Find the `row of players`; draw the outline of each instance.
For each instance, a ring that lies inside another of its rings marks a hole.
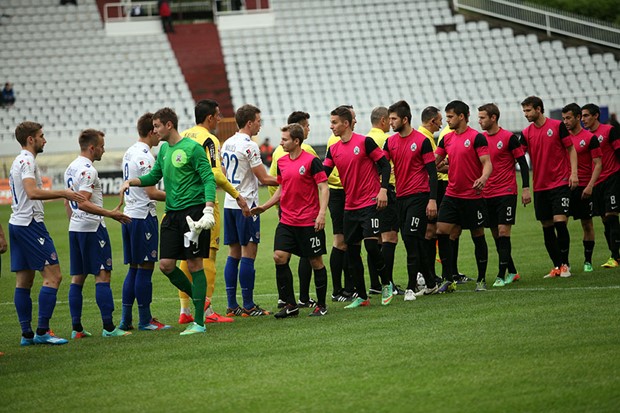
[[[330,255],[334,301],[350,301],[346,308],[369,306],[361,257],[362,240],[367,251],[372,292],[381,292],[383,305],[388,305],[399,290],[393,285],[392,272],[398,230],[406,247],[409,282],[403,296],[407,302],[418,296],[455,291],[458,272],[454,264],[461,229],[471,229],[478,269],[477,291],[485,290],[488,249],[484,236],[485,223],[492,228],[499,256],[499,270],[494,286],[502,286],[519,279],[511,257],[510,230],[515,221],[517,197],[515,162],[520,164],[523,183],[522,204],[531,202],[528,168],[523,149],[529,150],[534,170],[534,198],[536,217],[542,223],[546,247],[554,266],[546,277],[570,277],[568,257],[569,236],[566,225],[570,205],[584,227],[585,271],[590,271],[594,236],[591,222],[593,207],[604,219],[605,233],[612,256],[607,266],[617,266],[619,231],[617,206],[618,136],[614,128],[598,123],[599,109],[594,105],[567,105],[563,110],[564,123],[545,117],[542,100],[532,96],[521,102],[529,125],[520,138],[498,126],[499,110],[493,103],[479,107],[479,121],[483,135],[468,126],[470,108],[461,101],[452,101],[444,108],[449,130],[436,146],[432,136],[442,125],[440,110],[430,106],[422,112],[422,127],[413,130],[409,105],[403,101],[372,111],[373,131],[380,141],[354,132],[355,119],[352,107],[340,106],[330,113],[332,136],[323,164],[304,140],[309,133],[308,114],[295,111],[282,131],[282,143],[274,157],[273,177],[263,169],[257,145],[250,139],[260,131],[260,109],[244,104],[234,115],[240,131],[224,143],[220,157],[219,141],[212,133],[221,117],[217,103],[208,99],[196,105],[196,127],[179,134],[176,114],[167,108],[142,116],[138,122],[139,141],[128,150],[123,160],[125,211],[103,209],[102,189],[93,163],[104,154],[104,132],[87,129],[79,137],[81,154],[65,171],[66,191],[43,191],[35,159],[46,143],[41,124],[26,121],[16,128],[16,137],[23,150],[12,165],[10,182],[14,200],[9,226],[12,271],[17,273],[15,304],[22,331],[21,345],[67,343],[48,331],[61,277],[56,250],[43,222],[42,199],[65,198],[69,219],[71,281],[69,300],[74,339],[91,336],[81,325],[82,289],[87,274],[95,274],[97,304],[101,312],[104,337],[125,336],[132,328],[132,302],[138,301],[140,330],[156,330],[170,328],[153,318],[150,311],[152,292],[151,279],[158,253],[158,225],[154,201],[166,201],[166,213],[160,226],[160,269],[181,292],[181,322],[190,324],[182,335],[204,333],[204,322],[230,322],[234,316],[258,316],[270,314],[253,302],[254,262],[260,235],[260,213],[279,202],[280,220],[273,245],[280,310],[275,316],[281,318],[299,315],[299,306],[315,307],[310,316],[326,315],[327,273],[322,258],[326,251],[324,228],[326,211],[329,205],[335,242]],[[123,287],[123,316],[118,329],[112,321],[113,303],[110,286],[111,248],[103,217],[110,217],[123,224],[125,262],[130,265]],[[230,249],[224,272],[228,302],[226,318],[214,312],[209,304],[215,282],[215,258],[219,243],[219,209],[215,195],[216,183],[227,192],[224,208],[224,242]],[[38,329],[32,332],[30,290],[37,269],[45,280],[39,296]],[[289,262],[292,254],[300,255],[300,302],[296,301]],[[258,206],[258,182],[279,187],[265,204]],[[443,266],[440,284],[434,273],[435,237]],[[309,298],[309,282],[314,271],[317,301]],[[418,272],[423,275],[426,287],[415,294]],[[157,161],[149,150],[163,140]],[[190,298],[198,315],[194,321],[188,308]],[[166,194],[153,187],[163,177]],[[241,286],[242,306],[237,303],[237,283]],[[448,172],[447,186],[445,179],[437,174]],[[390,126],[396,134],[387,137]]]

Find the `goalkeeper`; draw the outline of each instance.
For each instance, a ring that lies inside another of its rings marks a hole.
[[[121,188],[121,194],[130,186],[153,186],[163,177],[166,194],[166,214],[161,223],[160,242],[160,270],[170,279],[171,283],[191,297],[197,314],[202,314],[206,295],[206,279],[203,267],[203,258],[209,258],[210,240],[210,230],[215,224],[213,210],[216,192],[216,184],[212,170],[202,146],[188,138],[182,138],[178,132],[178,117],[171,108],[162,108],[153,115],[154,131],[163,142],[153,168],[147,175],[125,181]],[[180,335],[188,335],[206,332],[204,318],[198,317]],[[186,260],[192,276],[191,282],[177,266],[177,260]]]

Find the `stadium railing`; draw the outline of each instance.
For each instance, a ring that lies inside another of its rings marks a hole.
[[[462,9],[510,21],[544,30],[550,35],[554,33],[568,36],[614,48],[620,49],[620,28],[604,22],[592,20],[556,10],[552,11],[545,8],[522,4],[514,1],[496,0],[454,0],[454,10]]]

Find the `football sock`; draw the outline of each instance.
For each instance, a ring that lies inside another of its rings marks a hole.
[[[196,271],[191,273],[193,280],[191,285],[192,287],[192,299],[194,306],[196,315],[195,320],[196,323],[202,326],[204,325],[204,317],[198,316],[204,312],[206,292],[207,287],[206,282],[206,277],[203,269]]]
[[[332,279],[333,293],[338,294],[342,289],[342,280],[343,268],[345,256],[345,251],[337,248],[333,246],[330,255],[330,266]]]
[[[561,267],[562,261],[555,232],[555,228],[552,226],[547,227],[543,227],[544,242],[549,256],[553,263],[554,267]]]
[[[415,290],[417,283],[417,275],[420,270],[420,262],[422,257],[420,255],[420,251],[418,247],[419,239],[415,236],[411,236],[407,235],[402,237],[407,253],[407,266],[408,282],[407,289]]]
[[[366,261],[367,266],[369,275],[370,284],[370,288],[377,290],[381,290],[381,282],[379,278],[379,275],[375,266],[372,261],[371,256],[370,254],[367,254]]]
[[[132,323],[132,309],[134,301],[136,297],[135,295],[136,287],[135,285],[136,281],[136,275],[138,268],[133,267],[129,267],[125,279],[123,283],[122,294],[122,313],[121,320],[125,323],[129,325]]]
[[[620,257],[620,223],[618,215],[610,215],[606,217],[606,221],[609,225],[610,251],[613,258],[619,261]]]
[[[15,287],[14,302],[19,322],[21,327],[22,333],[27,333],[32,332],[31,324],[32,312],[32,301],[30,295],[30,289]]]
[[[209,258],[203,260],[204,270],[206,278],[207,285],[207,289],[206,293],[207,297],[212,298],[214,292],[216,281],[216,258],[217,250],[211,247]]]
[[[420,271],[422,274],[426,284],[428,288],[433,288],[436,284],[436,276],[434,273],[434,256],[433,261],[429,262],[425,259],[430,256],[429,255],[426,249],[430,246],[426,239],[422,238],[417,238],[417,242],[419,253]],[[433,242],[432,248],[435,253],[435,245]],[[432,265],[433,270],[432,272],[429,265]],[[416,275],[416,286],[417,284],[417,273]]]
[[[395,255],[396,243],[388,242],[384,242],[381,248],[381,252],[383,256],[385,265],[385,277],[387,277],[388,281],[393,282],[393,272]]]
[[[603,221],[604,229],[604,233],[608,248],[610,252],[614,249],[612,249],[610,233],[611,225],[609,221],[607,220],[611,217],[604,217]]]
[[[344,290],[350,293],[355,292],[355,284],[352,272],[351,271],[351,267],[349,264],[349,255],[345,252],[343,265],[344,283]],[[363,272],[363,263],[361,266]]]
[[[511,251],[511,246],[510,237],[500,236],[495,240],[498,254],[499,262],[499,271],[497,276],[502,279],[504,279],[509,262]]]
[[[247,257],[242,257],[240,261],[239,270],[239,284],[241,288],[241,293],[243,301],[243,307],[248,310],[254,308],[255,304],[253,300],[253,293],[255,277],[254,261],[255,260]]]
[[[349,266],[349,270],[354,282],[354,285],[360,298],[364,299],[365,301],[368,297],[366,290],[364,276],[364,268],[361,256],[361,245],[348,245],[347,252],[347,259]]]
[[[309,293],[311,280],[312,276],[312,268],[308,259],[304,257],[300,257],[298,265],[299,289],[299,300],[305,303],[309,301],[310,297]]]
[[[436,277],[435,260],[436,262],[436,252],[437,238],[433,238],[429,239],[425,239],[424,241],[426,245],[425,252],[425,256],[427,263],[430,275],[434,278]]]
[[[68,297],[70,313],[71,314],[73,329],[74,330],[79,332],[83,330],[81,322],[82,308],[83,304],[82,293],[83,286],[75,283],[71,283],[70,285]]]
[[[517,270],[513,260],[512,256],[510,256],[508,264],[507,269],[510,274],[517,274]]]
[[[590,241],[584,240],[583,242],[584,250],[584,254],[585,262],[591,263],[592,261],[592,257],[595,244],[594,240]]]
[[[113,318],[112,314],[114,310],[114,305],[112,292],[109,282],[100,282],[95,284],[95,296],[97,304],[100,310],[103,326],[105,330],[109,331],[113,331],[115,327],[113,323]]]
[[[476,237],[472,237],[473,243],[474,241],[475,252],[478,274],[477,282],[484,282],[486,278],[486,273],[488,261],[488,248],[484,234]]]
[[[150,306],[152,299],[152,292],[153,288],[152,283],[152,279],[153,269],[139,268],[137,270],[135,286],[135,294],[138,307],[139,319],[139,325],[146,325],[150,323],[152,316]]]
[[[296,305],[293,287],[293,278],[291,270],[288,262],[284,264],[276,265],[276,273],[277,283],[279,291],[279,295],[283,297],[287,304]]]
[[[182,291],[178,289],[178,293],[180,304],[180,313],[191,314],[190,304],[191,298],[189,295]],[[188,268],[187,263],[184,259],[178,265],[179,269],[183,272],[190,282],[190,284],[193,280]]]
[[[458,263],[459,243],[460,237],[454,240],[450,240],[450,244],[452,248],[452,260],[451,264],[452,274],[455,275],[459,275],[460,273],[458,267]]]
[[[555,222],[554,225],[557,235],[557,243],[559,250],[562,264],[570,265],[569,262],[570,236],[568,231],[566,222]]]
[[[387,275],[385,270],[386,268],[384,258],[382,254],[377,239],[364,239],[364,245],[368,256],[369,268],[375,268],[377,274],[380,279],[381,285],[386,285],[390,283],[390,281]]]
[[[317,297],[317,302],[318,306],[322,307],[326,307],[327,282],[327,271],[325,267],[314,271],[314,279]]]
[[[37,334],[41,335],[46,334],[47,330],[49,330],[49,322],[51,318],[56,304],[57,298],[57,289],[45,286],[42,286],[39,295],[39,310],[38,319]]]
[[[183,272],[182,270],[177,267],[175,267],[173,271],[169,274],[165,274],[173,285],[178,289],[184,292],[191,297],[192,291],[192,283]]]
[[[227,299],[228,303],[228,307],[232,309],[239,307],[236,296],[237,289],[238,269],[240,261],[241,260],[228,256],[225,266],[224,270],[224,274],[226,289]]]
[[[439,234],[438,239],[439,253],[442,264],[442,278],[447,281],[451,282],[454,281],[453,276],[454,272],[452,268],[452,264],[453,260],[452,256],[453,252],[453,247],[448,234]]]

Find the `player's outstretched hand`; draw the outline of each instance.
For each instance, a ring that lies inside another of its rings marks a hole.
[[[77,202],[82,202],[86,200],[86,198],[81,194],[70,189],[66,189],[64,198],[65,198],[70,201]]]
[[[250,210],[244,197],[240,195],[239,195],[236,201],[241,210],[244,217],[249,217],[252,215]]]
[[[131,222],[131,218],[117,210],[112,210],[111,213],[110,217],[119,222],[123,224],[126,224]]]
[[[200,219],[200,220],[196,222],[196,226],[197,228],[206,229],[211,229],[215,224],[215,220],[213,212],[213,207],[211,206],[206,206],[203,210],[203,215]]]
[[[262,206],[258,206],[256,207],[255,207],[250,210],[250,214],[254,216],[259,215],[266,211],[266,209]]]

